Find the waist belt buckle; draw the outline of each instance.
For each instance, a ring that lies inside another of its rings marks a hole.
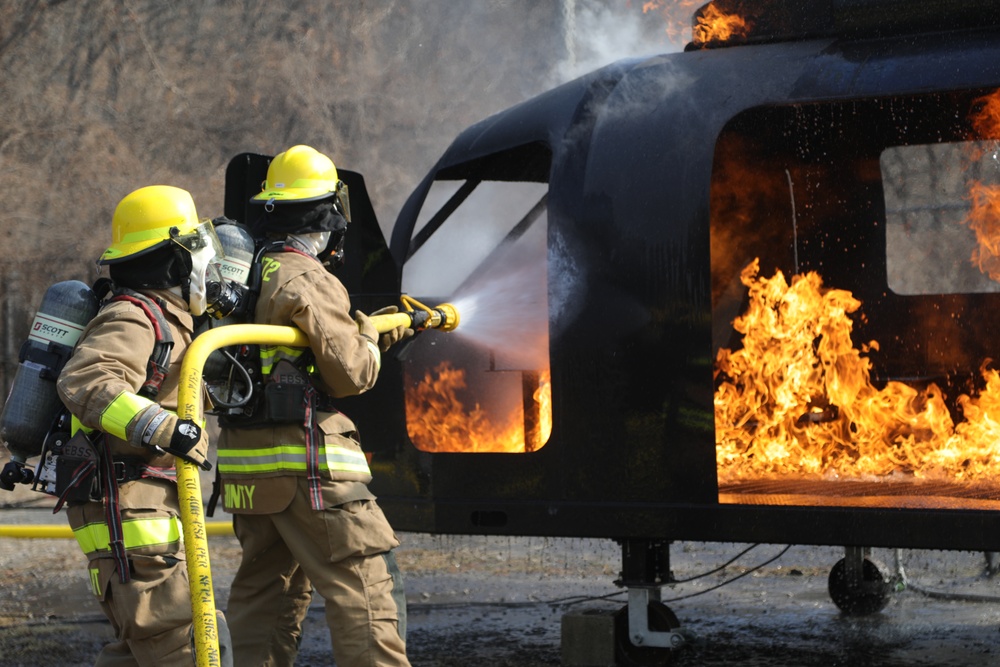
[[[120,484],[128,481],[126,477],[127,471],[126,463],[124,461],[114,460],[113,463],[115,481]]]

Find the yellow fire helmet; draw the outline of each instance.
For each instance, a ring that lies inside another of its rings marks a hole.
[[[271,206],[285,202],[299,203],[336,197],[345,209],[348,205],[346,199],[346,186],[340,181],[336,167],[330,158],[311,147],[304,145],[296,145],[275,156],[268,166],[267,177],[262,186],[262,191],[251,199],[251,203],[259,203]]]
[[[114,213],[112,223],[112,244],[103,252],[99,264],[110,264],[129,259],[149,251],[179,236],[188,235],[195,231],[200,223],[192,196],[185,190],[172,186],[154,185],[138,189],[125,196],[119,203]]]

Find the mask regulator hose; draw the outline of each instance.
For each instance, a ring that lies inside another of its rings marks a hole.
[[[379,333],[386,333],[400,326],[406,327],[418,331],[429,329],[436,329],[446,332],[453,331],[459,324],[460,319],[458,311],[451,303],[444,303],[432,308],[426,306],[409,296],[402,294],[401,299],[404,308],[396,313],[371,316],[371,321]]]

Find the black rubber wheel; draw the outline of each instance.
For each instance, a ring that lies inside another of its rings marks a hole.
[[[641,647],[633,645],[629,639],[628,624],[628,607],[626,605],[615,613],[615,644],[616,664],[621,667],[644,667],[671,664],[678,654],[676,649],[657,647]],[[660,601],[650,601],[648,605],[648,621],[650,629],[656,631],[670,631],[680,627],[680,623],[673,611]]]
[[[867,557],[862,560],[862,582],[848,581],[846,563],[845,559],[839,560],[830,571],[828,582],[828,588],[831,599],[844,614],[854,616],[863,616],[880,612],[888,603],[891,588],[879,565]]]

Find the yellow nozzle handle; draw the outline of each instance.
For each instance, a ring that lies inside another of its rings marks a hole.
[[[447,332],[452,331],[458,326],[460,318],[457,310],[454,305],[447,303],[441,304],[434,308],[428,308],[411,297],[402,294],[401,301],[406,309],[393,314],[377,315],[369,317],[379,333],[385,333],[401,326],[419,330],[431,328]]]

